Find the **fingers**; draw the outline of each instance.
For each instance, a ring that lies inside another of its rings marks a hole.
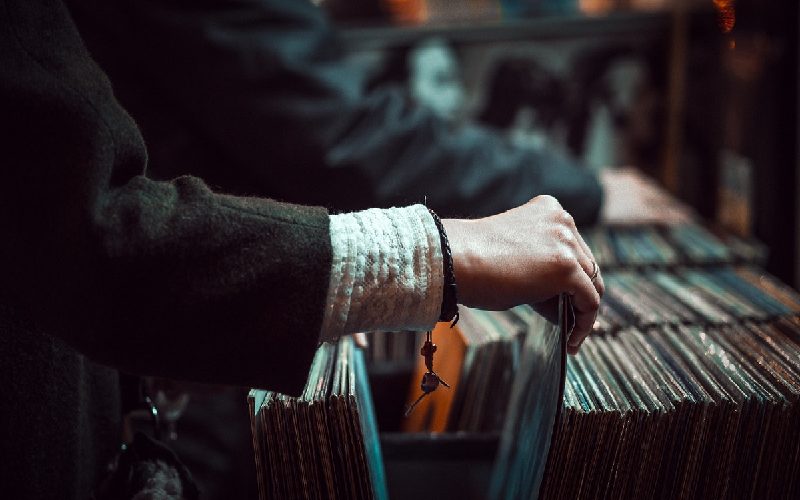
[[[590,276],[585,273],[583,269],[576,269],[573,278],[575,288],[572,293],[573,297],[573,306],[575,313],[575,326],[571,335],[568,341],[567,351],[571,354],[576,354],[583,341],[591,331],[595,321],[597,312],[600,304],[600,295],[591,280]]]
[[[598,266],[591,250],[579,232],[571,215],[562,208],[559,219],[562,225],[566,226],[570,234],[569,242],[577,264],[572,274],[571,279],[574,288],[571,292],[573,296],[573,305],[575,313],[575,326],[569,339],[567,349],[570,354],[576,354],[581,344],[591,331],[595,321],[601,298],[605,290],[605,285]]]
[[[573,297],[573,306],[575,314],[575,326],[568,340],[567,351],[571,354],[576,354],[584,340],[591,331],[595,321],[601,298],[605,290],[605,285],[598,266],[591,250],[579,232],[571,215],[559,205],[556,199],[551,201],[551,209],[556,210],[555,214],[556,220],[566,232],[563,241],[569,246],[574,268],[570,272],[568,280],[572,287],[569,291]]]
[[[565,209],[563,217],[573,233],[579,250],[579,259],[581,266],[586,274],[592,279],[593,284],[601,298],[605,290],[604,281],[592,252],[590,248],[581,235],[577,228],[571,215]],[[591,278],[594,274],[594,279]]]

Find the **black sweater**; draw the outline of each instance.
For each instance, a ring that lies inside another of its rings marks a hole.
[[[187,379],[261,386],[295,394],[302,388],[317,341],[330,269],[329,221],[325,209],[293,206],[263,199],[231,197],[214,193],[198,178],[184,177],[161,183],[145,177],[146,152],[139,130],[115,99],[108,80],[88,55],[65,7],[57,0],[0,0],[0,268],[0,484],[8,498],[87,498],[118,439],[119,402],[114,367],[135,372]]]

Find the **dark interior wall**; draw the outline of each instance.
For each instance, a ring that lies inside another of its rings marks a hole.
[[[793,283],[795,274],[797,213],[795,201],[797,197],[796,140],[798,87],[796,66],[798,45],[798,3],[794,0],[779,0],[771,2],[750,0],[741,2],[739,17],[741,29],[763,55],[763,75],[754,85],[754,97],[748,109],[741,146],[743,154],[752,158],[755,167],[754,184],[754,235],[769,246],[770,254],[767,269],[786,282]]]
[[[731,33],[723,33],[714,12],[694,13],[690,22],[684,120],[684,143],[680,167],[680,195],[710,221],[718,218],[723,151],[728,151],[745,160],[751,168],[750,234],[766,244],[769,250],[767,270],[796,287],[798,224],[797,186],[798,34],[798,3],[794,0],[759,1],[755,0],[738,0],[736,4],[736,23]]]

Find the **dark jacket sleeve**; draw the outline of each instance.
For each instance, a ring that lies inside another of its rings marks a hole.
[[[421,202],[426,196],[428,205],[446,215],[487,215],[514,207],[541,193],[555,195],[580,223],[591,223],[599,213],[601,190],[595,175],[557,153],[518,149],[499,136],[483,128],[453,128],[419,106],[414,105],[401,89],[386,87],[365,95],[356,69],[343,63],[342,50],[323,12],[306,0],[202,0],[194,2],[110,0],[102,9],[92,0],[70,0],[79,18],[97,37],[89,42],[104,64],[119,68],[118,84],[146,89],[145,107],[156,95],[173,114],[183,117],[181,124],[232,161],[228,168],[241,170],[229,175],[250,178],[252,192],[265,192],[284,199],[322,204],[340,210]],[[138,108],[130,107],[138,121]],[[148,126],[143,127],[149,141]]]
[[[65,7],[57,0],[0,0],[0,167],[3,179],[0,185],[0,287],[13,291],[36,329],[61,337],[79,350],[104,363],[135,372],[202,381],[258,385],[293,394],[301,391],[317,342],[331,264],[328,215],[324,209],[300,207],[257,198],[243,198],[215,194],[198,178],[186,177],[158,183],[145,177],[146,150],[135,124],[114,99],[109,82],[87,54]]]

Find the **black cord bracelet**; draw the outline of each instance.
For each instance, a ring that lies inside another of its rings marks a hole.
[[[443,257],[443,274],[444,278],[443,297],[439,321],[451,322],[451,328],[458,322],[459,318],[457,295],[457,288],[452,255],[447,236],[441,220],[435,212],[430,209],[428,209],[432,217],[439,232],[441,248]]]

